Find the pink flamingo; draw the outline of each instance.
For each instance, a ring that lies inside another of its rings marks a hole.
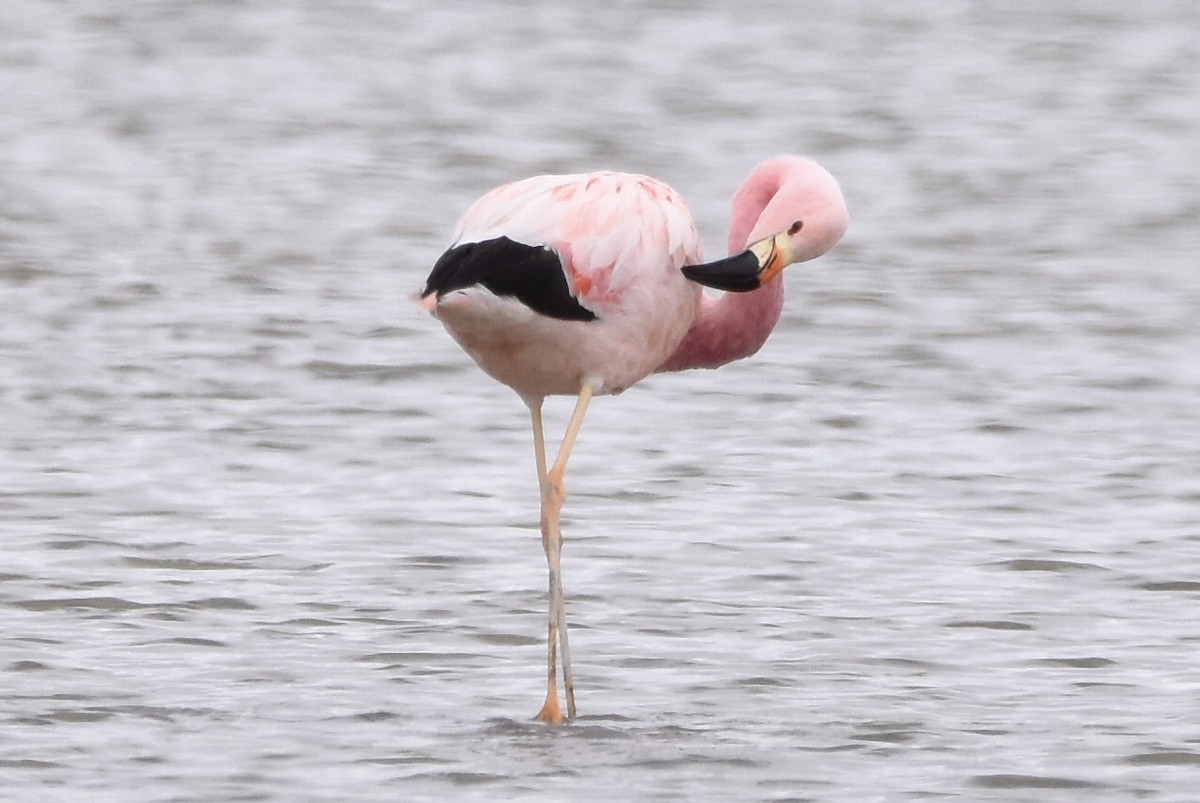
[[[498,187],[477,200],[459,221],[452,246],[437,261],[421,294],[421,307],[432,313],[485,372],[515,390],[530,410],[541,501],[540,527],[549,569],[548,676],[546,698],[537,718],[553,724],[564,722],[557,691],[556,642],[561,645],[563,682],[569,719],[576,715],[560,568],[562,536],[559,524],[566,465],[593,395],[618,394],[653,372],[715,367],[756,353],[781,316],[784,283],[774,280],[787,265],[818,257],[838,242],[849,225],[841,189],[830,173],[808,158],[784,156],[758,164],[734,195],[728,241],[731,257],[704,265],[693,220],[682,198],[667,185],[647,176],[612,172],[538,176]],[[554,463],[547,468],[541,409],[547,395],[570,395],[578,397]],[[705,295],[699,284],[731,291],[715,298]]]

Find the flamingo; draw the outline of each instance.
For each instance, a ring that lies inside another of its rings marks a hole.
[[[560,565],[562,542],[560,515],[565,496],[564,471],[593,396],[618,394],[652,373],[715,367],[756,353],[781,316],[784,282],[776,280],[785,266],[819,257],[839,241],[849,224],[845,201],[836,180],[813,159],[783,155],[757,165],[733,196],[728,257],[705,265],[696,229],[682,196],[665,184],[649,176],[616,172],[537,176],[501,186],[480,197],[458,221],[451,247],[436,261],[418,301],[488,375],[512,388],[529,408],[540,497],[540,530],[549,570],[549,602],[546,698],[536,718],[553,725],[565,722],[557,691],[556,643],[560,649],[567,720],[577,716]],[[548,466],[542,419],[543,400],[550,395],[575,396],[575,405],[553,463]],[[715,297],[703,292],[701,284],[728,292]]]

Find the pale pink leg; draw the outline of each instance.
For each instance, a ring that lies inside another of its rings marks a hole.
[[[530,404],[541,497],[541,532],[549,569],[548,674],[546,700],[537,718],[550,723],[560,723],[564,720],[558,701],[556,682],[556,640],[561,648],[564,687],[567,705],[567,718],[574,718],[576,711],[565,608],[560,566],[563,539],[559,522],[562,505],[565,499],[564,476],[567,462],[581,427],[587,408],[594,393],[593,383],[585,382],[581,389],[574,412],[569,422],[554,465],[547,471],[542,428],[540,401]]]
[[[555,600],[555,572],[551,544],[552,540],[548,527],[547,508],[548,486],[544,439],[541,412],[542,399],[528,400],[530,408],[541,503],[541,526],[543,546],[550,567],[547,672],[547,688],[545,701],[537,716],[542,721],[553,724],[560,724],[563,720],[557,692],[556,649],[558,622]]]

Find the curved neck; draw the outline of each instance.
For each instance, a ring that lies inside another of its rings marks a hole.
[[[716,298],[702,295],[693,325],[670,358],[657,370],[661,372],[700,368],[712,368],[753,355],[761,348],[778,322],[784,302],[784,287],[781,279],[777,279],[756,290],[745,293],[727,292]],[[764,212],[779,192],[787,177],[786,165],[778,162],[761,164],[734,194],[728,238],[729,254],[738,253],[755,239],[756,231],[768,216]]]
[[[779,319],[784,301],[783,281],[777,279],[756,290],[745,293],[725,293],[718,297],[702,296],[693,325],[670,358],[658,368],[658,372],[677,371],[693,368],[714,368],[732,361],[750,356],[757,352],[766,341]]]

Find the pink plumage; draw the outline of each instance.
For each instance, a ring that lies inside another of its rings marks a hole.
[[[698,236],[683,198],[664,184],[646,176],[605,172],[578,175],[534,177],[499,187],[476,201],[458,222],[452,247],[504,237],[526,245],[543,247],[559,257],[571,296],[597,316],[595,321],[566,321],[532,314],[518,298],[499,296],[478,285],[439,295],[434,312],[461,345],[485,371],[526,398],[557,394],[576,395],[584,378],[597,382],[596,393],[618,393],[652,372],[668,358],[694,320],[701,288],[683,277],[682,266],[703,262]]]
[[[613,172],[534,177],[498,187],[477,200],[460,219],[450,249],[438,260],[421,295],[421,306],[433,314],[486,373],[514,389],[530,408],[542,508],[541,531],[550,571],[547,696],[538,718],[548,722],[563,722],[557,694],[556,647],[560,644],[568,717],[574,717],[575,708],[559,562],[562,537],[559,527],[566,464],[592,395],[619,393],[651,373],[720,365],[756,353],[777,323],[783,304],[783,282],[776,279],[786,265],[818,257],[842,238],[849,220],[837,181],[813,160],[786,155],[758,165],[734,195],[729,236],[730,258],[704,265],[696,228],[681,196],[665,184],[648,176]],[[548,468],[540,413],[545,396],[578,395],[576,406],[554,464]],[[716,298],[704,294],[698,282],[731,290]]]

